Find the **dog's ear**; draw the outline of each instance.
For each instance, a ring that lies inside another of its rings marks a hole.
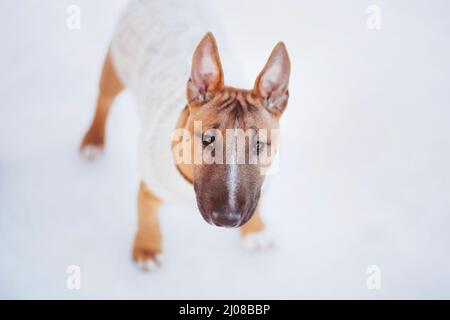
[[[224,85],[224,78],[218,50],[215,38],[211,32],[208,32],[201,40],[196,49],[193,56],[191,72],[190,78],[187,85],[187,96],[189,102],[197,101],[198,102],[204,102],[210,99],[214,91],[223,89]]]
[[[286,108],[289,94],[288,92],[288,88],[290,72],[290,60],[285,46],[283,42],[279,42],[274,48],[266,64],[261,72],[258,76],[255,82],[253,93],[262,99],[265,107],[271,112],[280,115],[284,110]]]

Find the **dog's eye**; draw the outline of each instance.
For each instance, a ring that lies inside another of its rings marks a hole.
[[[259,140],[257,142],[256,140],[255,149],[257,154],[259,155],[260,152],[264,149],[265,145],[265,143]]]
[[[204,146],[207,146],[211,144],[215,141],[215,136],[211,135],[203,135],[202,142]]]

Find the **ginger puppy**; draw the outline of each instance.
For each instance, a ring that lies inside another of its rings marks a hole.
[[[105,141],[105,126],[110,107],[116,96],[124,89],[128,89],[134,95],[141,124],[138,149],[138,163],[141,180],[138,197],[138,225],[132,253],[133,259],[145,270],[157,267],[160,263],[160,255],[162,251],[162,237],[157,212],[164,202],[184,202],[196,204],[201,215],[208,223],[221,227],[240,228],[245,245],[249,248],[261,248],[270,245],[264,233],[264,224],[259,213],[259,202],[266,173],[276,152],[278,124],[280,118],[287,105],[290,62],[285,45],[281,42],[276,45],[263,69],[256,78],[253,88],[248,90],[226,86],[218,48],[213,33],[206,33],[192,53],[186,44],[198,31],[197,27],[182,33],[176,24],[187,23],[180,14],[175,21],[166,18],[173,13],[164,1],[140,1],[130,3],[120,20],[105,60],[100,80],[99,91],[94,119],[81,144],[81,152],[87,159],[94,159],[103,149]]]

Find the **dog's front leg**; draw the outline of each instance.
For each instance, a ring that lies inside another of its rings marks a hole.
[[[152,193],[148,189],[142,181],[141,181],[138,196],[138,226],[133,249],[133,259],[143,271],[148,271],[156,268],[161,264],[162,238],[158,215],[158,211],[162,201]]]
[[[260,211],[259,204],[257,208],[250,220],[240,228],[242,239],[242,243],[245,250],[251,251],[262,250],[270,248],[273,244],[271,239],[266,232],[266,228],[261,216]]]

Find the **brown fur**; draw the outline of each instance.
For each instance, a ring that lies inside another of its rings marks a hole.
[[[109,51],[106,56],[101,74],[99,85],[99,92],[97,100],[96,111],[91,125],[84,137],[81,144],[81,148],[91,145],[101,148],[104,148],[105,138],[105,128],[106,122],[110,109],[110,107],[114,99],[124,88],[119,80],[112,63]]]
[[[190,79],[187,86],[188,109],[182,114],[184,119],[180,127],[189,130],[191,147],[191,163],[195,157],[196,146],[203,144],[205,162],[178,166],[185,177],[192,177],[199,210],[205,220],[209,223],[220,226],[232,227],[241,226],[251,218],[257,206],[264,177],[261,173],[264,168],[260,162],[256,164],[246,160],[259,155],[256,146],[264,145],[270,160],[275,150],[276,142],[270,147],[270,141],[262,141],[259,132],[268,133],[268,140],[272,135],[272,130],[278,128],[278,121],[287,105],[290,68],[290,61],[284,44],[280,42],[274,48],[266,64],[256,80],[252,90],[245,90],[224,86],[224,75],[215,38],[211,33],[207,33],[200,42],[193,55]],[[230,129],[240,133],[251,131],[245,139],[245,155],[241,149],[239,155],[242,162],[235,164],[235,159],[227,158],[235,152],[235,137],[225,134]],[[201,132],[195,132],[195,122],[201,123]],[[177,157],[178,148],[174,149],[174,156]],[[221,160],[217,162],[216,152]],[[208,141],[213,137],[214,143]]]
[[[183,128],[189,130],[191,137],[191,157],[194,158],[194,143],[200,143],[201,137],[194,132],[194,121],[201,121],[204,132],[208,129],[213,127],[221,132],[224,138],[223,145],[227,144],[225,138],[227,129],[236,127],[245,130],[252,128],[269,130],[278,128],[279,115],[273,114],[263,107],[261,99],[250,90],[245,90],[228,87],[222,87],[222,89],[211,93],[210,101],[206,104],[200,105],[196,102],[189,104],[189,108],[183,111],[182,115],[183,121],[178,122],[178,128]],[[194,165],[190,164],[179,164],[178,169],[193,182],[194,175],[198,203],[200,211],[207,221],[212,221],[211,212],[227,210],[227,188],[212,188],[211,185],[224,186],[224,182],[228,165],[224,164]],[[250,219],[258,203],[260,189],[263,181],[258,165],[243,164],[238,166],[240,174],[246,179],[240,183],[238,194],[241,212],[244,216],[242,224]],[[270,135],[268,143],[276,143],[276,141],[270,141]],[[207,182],[201,183],[204,176]],[[251,152],[248,147],[247,153]]]
[[[155,259],[156,255],[162,251],[162,236],[159,223],[158,212],[161,203],[160,199],[156,196],[141,182],[140,184],[138,196],[138,226],[135,238],[133,250],[133,259],[138,262],[139,261],[151,260]]]

